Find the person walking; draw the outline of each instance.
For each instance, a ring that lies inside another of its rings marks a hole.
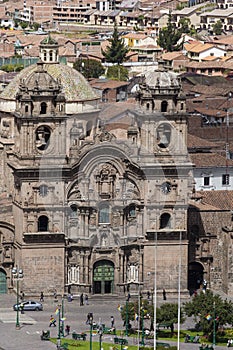
[[[24,297],[25,295],[23,291],[20,292],[20,297],[21,301],[24,301]]]
[[[54,317],[53,316],[52,314],[50,317],[49,323],[49,327],[53,326],[56,327],[56,321]]]
[[[114,316],[111,316],[111,328],[114,328],[114,322],[115,324]]]
[[[88,305],[88,296],[89,295],[85,294],[85,304]]]
[[[83,306],[84,304],[84,297],[83,293],[81,293],[80,298],[80,306]]]
[[[164,288],[163,291],[163,300],[164,300],[168,299],[166,297],[166,292]]]
[[[66,325],[65,332],[66,332],[66,336],[68,336],[70,333],[70,326],[68,325]]]
[[[89,325],[90,323],[90,313],[88,313],[87,316],[86,325]]]
[[[44,302],[44,295],[42,290],[40,296],[40,301],[43,302]]]

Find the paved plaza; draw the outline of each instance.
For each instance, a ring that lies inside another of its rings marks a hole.
[[[56,350],[56,345],[48,341],[41,341],[40,337],[42,330],[48,330],[49,328],[52,337],[57,337],[58,333],[58,327],[49,327],[49,318],[52,313],[56,319],[55,311],[57,305],[52,298],[45,298],[44,307],[44,311],[33,311],[20,314],[20,329],[16,331],[16,313],[12,307],[16,300],[14,295],[0,295],[0,350]],[[86,317],[88,312],[93,312],[95,322],[100,322],[110,327],[111,322],[110,317],[113,315],[115,319],[115,325],[117,329],[123,329],[123,323],[121,319],[120,313],[117,308],[119,304],[123,305],[124,301],[116,298],[102,300],[93,298],[89,300],[89,305],[80,306],[78,298],[69,303],[66,299],[64,303],[64,315],[66,318],[65,323],[70,325],[71,334],[74,329],[77,332],[88,331],[89,327],[86,323]],[[180,343],[180,350],[199,350],[199,344],[190,344]],[[103,341],[112,342],[113,340],[111,335],[103,335]],[[188,328],[192,326],[192,321],[188,319],[182,327]],[[98,335],[93,335],[93,341],[99,341]],[[227,347],[215,347],[220,350]],[[135,338],[134,342],[137,346],[137,341]],[[60,303],[61,299],[57,301]]]

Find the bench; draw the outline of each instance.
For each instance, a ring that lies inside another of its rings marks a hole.
[[[47,331],[42,331],[41,338],[41,340],[50,340],[50,331],[49,330]]]
[[[169,343],[161,342],[156,341],[156,346],[160,346],[166,348],[170,348],[170,344]]]
[[[128,341],[126,339],[122,338],[114,337],[114,344],[127,345],[128,343]]]
[[[159,330],[160,326],[162,328],[170,328],[171,324],[169,323],[160,323],[156,325],[157,330]]]
[[[103,333],[106,334],[116,334],[116,329],[115,328],[105,327],[103,329]]]
[[[198,348],[201,350],[214,350],[214,349],[213,345],[203,344]]]
[[[87,334],[83,333],[80,333],[72,332],[72,339],[77,340],[83,340],[85,341],[87,337]]]

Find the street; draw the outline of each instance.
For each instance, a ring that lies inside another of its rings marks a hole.
[[[20,329],[16,330],[16,311],[13,311],[12,305],[17,301],[15,295],[8,295],[2,294],[0,297],[0,350],[51,350],[55,350],[57,346],[47,341],[41,341],[40,337],[42,330],[50,330],[51,337],[58,337],[58,327],[49,327],[49,321],[51,314],[57,319],[59,318],[55,313],[58,304],[61,304],[61,298],[58,298],[58,303],[54,302],[53,298],[45,298],[43,311],[28,311],[23,314],[19,314],[20,322]],[[64,309],[65,325],[70,325],[70,334],[74,330],[79,333],[83,331],[88,331],[90,327],[86,324],[87,314],[92,311],[96,323],[100,322],[109,327],[111,326],[111,316],[114,316],[116,329],[123,329],[123,323],[118,308],[118,304],[123,305],[125,299],[112,298],[102,299],[89,298],[89,305],[79,306],[79,299],[75,299],[71,303],[64,299]],[[180,343],[180,350],[198,350],[201,344]],[[192,322],[189,318],[182,327],[187,329],[192,326]],[[110,335],[104,335],[102,341],[111,342],[113,337]],[[98,335],[93,335],[93,341],[98,340]],[[134,339],[133,344],[138,345],[138,340]],[[215,346],[219,350],[227,348]],[[170,344],[178,345],[175,342]],[[71,338],[71,334],[68,336]]]

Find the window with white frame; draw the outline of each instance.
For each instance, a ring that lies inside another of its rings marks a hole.
[[[139,269],[138,265],[135,265],[133,264],[128,266],[127,282],[138,282],[139,278]]]
[[[76,265],[70,265],[68,268],[68,284],[78,284],[80,279],[80,267]]]
[[[203,178],[203,182],[204,186],[210,186],[210,176],[205,175]]]
[[[230,175],[228,174],[223,174],[222,177],[222,185],[229,185],[230,183]]]

